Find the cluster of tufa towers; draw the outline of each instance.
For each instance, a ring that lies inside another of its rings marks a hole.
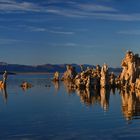
[[[140,58],[138,54],[134,54],[132,51],[128,51],[123,59],[121,64],[122,68],[122,72],[117,76],[112,72],[109,72],[107,64],[104,64],[101,68],[98,64],[94,70],[94,68],[90,68],[88,67],[85,69],[83,65],[79,66],[81,67],[81,72],[79,73],[77,73],[74,67],[70,65],[67,65],[67,69],[65,73],[63,75],[61,79],[61,80],[65,81],[69,81],[72,83],[68,86],[70,86],[73,88],[83,89],[90,88],[96,89],[101,88],[118,87],[122,89],[130,89],[135,91],[138,90],[139,92],[140,88]],[[59,74],[60,73],[56,72],[53,79],[55,81],[59,81]]]

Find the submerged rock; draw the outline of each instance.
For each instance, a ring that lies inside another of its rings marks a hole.
[[[24,81],[20,86],[21,86],[23,90],[25,90],[32,87],[32,84],[29,83]]]

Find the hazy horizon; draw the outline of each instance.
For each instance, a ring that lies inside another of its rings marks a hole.
[[[1,47],[0,56],[0,62],[6,62],[12,64],[34,65],[45,64],[69,64],[73,63],[78,64],[89,64],[94,65],[106,63],[112,67],[120,67],[121,62],[127,50],[131,50],[135,53],[140,54],[140,46],[139,48],[140,40],[140,7],[140,0],[131,1],[133,0],[44,0],[40,1],[36,0],[0,0],[0,49]]]
[[[37,66],[50,65],[55,66],[56,65],[60,66],[58,65],[78,65],[76,66],[85,65],[94,66],[97,67],[95,66],[99,64],[87,64],[83,63],[85,64],[71,63],[62,63],[60,64],[61,63],[58,64],[53,63],[55,64],[52,63],[48,63],[44,64],[46,63],[42,64],[24,64],[14,63],[0,62],[0,64],[3,63],[10,65],[19,65],[23,66],[21,65],[26,66],[34,66],[32,67]],[[108,64],[109,68],[121,68],[121,64],[120,66],[116,66],[116,67],[114,65],[114,67],[110,65],[109,66]],[[101,66],[101,65],[100,64],[100,66]]]

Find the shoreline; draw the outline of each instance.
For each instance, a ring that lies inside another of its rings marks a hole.
[[[17,75],[21,75],[20,74],[24,75],[28,75],[41,74],[43,75],[48,74],[53,74],[53,72],[49,73],[50,72],[13,72]]]
[[[8,72],[8,75],[20,75],[20,74],[24,75],[28,75],[41,74],[43,75],[48,74],[53,74],[53,72],[48,73],[50,72]],[[3,72],[0,72],[0,75],[3,75]]]

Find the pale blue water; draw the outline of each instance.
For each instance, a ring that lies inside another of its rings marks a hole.
[[[9,76],[8,80],[7,93],[3,91],[0,92],[0,140],[71,140],[75,139],[86,140],[100,140],[104,139],[107,140],[140,139],[140,102],[139,98],[134,95],[128,100],[133,102],[133,106],[129,103],[129,116],[127,113],[127,106],[124,110],[122,107],[122,97],[126,95],[125,99],[127,103],[127,94],[120,94],[116,89],[115,93],[102,91],[98,93],[91,91],[76,91],[66,88],[64,84],[60,82],[59,85],[55,84],[50,81],[51,75],[17,75]],[[32,88],[24,91],[19,85],[23,82],[21,81],[27,81],[33,84]]]

